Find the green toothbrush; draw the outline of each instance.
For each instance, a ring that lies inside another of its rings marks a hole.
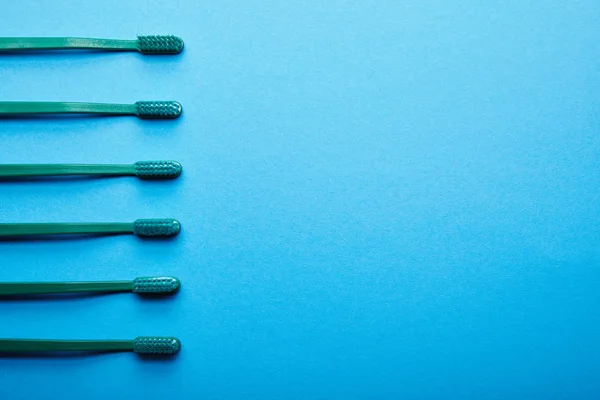
[[[30,115],[41,114],[89,114],[112,115],[129,115],[136,116],[143,119],[174,119],[179,117],[182,112],[182,107],[180,103],[176,101],[139,101],[134,104],[117,104],[95,103],[67,102],[16,102],[6,101],[0,103],[0,116]]]
[[[97,39],[93,38],[59,37],[4,37],[0,38],[0,51],[46,50],[84,49],[91,50],[124,51],[137,51],[143,54],[176,54],[181,52],[184,47],[184,43],[182,39],[176,36],[170,35],[152,35],[148,36],[138,36],[136,40]]]
[[[177,177],[181,174],[182,170],[181,164],[176,161],[139,161],[132,165],[120,164],[99,165],[95,164],[88,165],[84,164],[0,164],[0,178],[34,177],[51,176],[76,175],[135,176],[141,179],[172,179]]]
[[[0,223],[0,237],[13,237],[26,236],[49,235],[76,234],[133,234],[139,237],[148,238],[176,236],[180,232],[181,224],[176,219],[140,219],[129,223],[120,223],[116,222],[110,223]]]
[[[171,294],[175,293],[179,290],[181,285],[179,280],[174,277],[140,277],[130,281],[87,282],[28,282],[0,283],[0,296],[11,296],[72,293],[99,293],[132,292],[138,294]]]
[[[47,340],[25,339],[0,339],[0,353],[59,352],[133,352],[142,355],[152,355],[156,356],[173,355],[179,352],[181,347],[180,340],[174,337],[138,337],[132,340]]]

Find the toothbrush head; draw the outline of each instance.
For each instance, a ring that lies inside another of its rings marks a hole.
[[[181,345],[179,339],[172,337],[138,337],[133,340],[133,352],[142,355],[173,355],[180,351]]]
[[[140,161],[135,163],[135,175],[142,179],[172,179],[177,177],[182,173],[182,165],[176,161]]]
[[[168,237],[175,236],[180,233],[181,226],[180,222],[174,219],[140,219],[133,222],[133,234],[139,237]]]
[[[139,277],[133,280],[133,292],[143,294],[171,294],[177,292],[181,285],[179,279],[172,277]]]
[[[151,35],[149,36],[138,36],[137,41],[138,51],[143,54],[176,54],[181,52],[184,47],[184,43],[182,39],[173,35]]]
[[[182,107],[180,103],[176,101],[139,101],[135,103],[135,113],[137,117],[144,119],[174,119],[179,117],[182,112]]]

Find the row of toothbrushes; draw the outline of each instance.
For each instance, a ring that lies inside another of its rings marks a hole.
[[[72,175],[103,176],[134,176],[144,180],[175,179],[183,172],[181,165],[177,161],[140,161],[133,164],[86,165],[76,164],[0,164],[0,180]],[[133,222],[65,223],[0,223],[0,237],[26,237],[44,235],[87,234],[132,234],[142,238],[156,238],[177,236],[181,228],[179,221],[172,219],[139,219]],[[7,116],[25,117],[38,114],[72,114],[131,115],[146,119],[177,119],[182,113],[182,105],[175,101],[139,101],[134,104],[77,103],[73,102],[0,102],[0,117]],[[53,50],[78,49],[116,51],[137,51],[143,54],[177,54],[183,50],[183,40],[175,36],[138,36],[137,40],[124,40],[77,38],[0,38],[0,51]],[[172,355],[177,353],[181,346],[179,338],[142,336],[131,340],[50,340],[28,339],[0,339],[0,353],[5,352],[129,351],[144,355]],[[178,291],[181,284],[176,277],[143,277],[128,281],[96,282],[86,282],[0,283],[0,297],[29,296],[87,292],[98,293],[132,292],[142,295],[171,295]]]

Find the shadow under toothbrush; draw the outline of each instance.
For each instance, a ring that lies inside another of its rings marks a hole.
[[[14,58],[25,57],[34,58],[32,57],[55,58],[62,58],[71,57],[86,58],[91,56],[96,57],[108,57],[113,56],[116,54],[124,54],[133,55],[141,57],[148,57],[163,59],[172,59],[185,52],[185,49],[180,53],[140,53],[139,51],[131,49],[129,50],[103,49],[39,49],[17,50],[0,50],[0,57],[9,57]]]
[[[79,120],[94,119],[98,119],[112,117],[135,117],[135,115],[113,114],[100,114],[78,113],[46,113],[48,114],[40,113],[32,113],[30,114],[25,113],[21,114],[0,114],[0,121],[5,120],[9,121],[12,120],[24,120],[26,119],[43,121],[48,120],[62,120],[75,119]]]
[[[14,123],[18,122],[29,121],[32,123],[42,122],[73,121],[85,121],[107,119],[115,118],[124,119],[130,118],[139,119],[138,123],[147,124],[150,126],[162,126],[167,124],[171,125],[179,124],[182,117],[172,118],[140,118],[135,115],[113,114],[96,114],[74,113],[72,114],[66,113],[64,114],[0,114],[0,124],[5,123]]]
[[[50,359],[63,358],[67,359],[76,358],[87,358],[110,355],[121,352],[115,351],[66,351],[64,352],[0,352],[0,359]]]
[[[177,179],[141,179],[133,175],[121,175],[117,174],[113,175],[97,175],[91,174],[89,175],[75,175],[53,176],[22,177],[0,177],[0,184],[4,185],[7,184],[36,183],[56,183],[67,182],[90,181],[97,181],[110,180],[118,178],[122,179],[125,178],[129,178],[152,183],[160,183],[164,185]]]
[[[161,293],[157,294],[143,293],[134,293],[126,291],[102,292],[92,293],[94,292],[66,293],[44,294],[20,295],[0,295],[0,303],[9,302],[34,302],[38,301],[51,302],[57,302],[89,299],[98,298],[106,296],[119,295],[132,295],[144,302],[151,301],[159,301],[164,302],[174,298],[179,291],[172,293]]]
[[[127,351],[58,351],[56,352],[0,352],[0,359],[55,359],[59,358],[64,359],[79,359],[113,355],[119,353],[131,353]],[[179,357],[179,353],[172,355],[152,355],[132,354],[143,362],[164,362],[167,360],[173,360]]]
[[[135,176],[113,175],[67,175],[63,176],[47,176],[25,177],[0,177],[0,184],[25,183],[29,182],[34,183],[46,183],[67,182],[76,181],[99,180],[105,180],[117,178],[126,178],[130,177],[135,178]]]
[[[118,294],[121,292],[111,292],[91,293],[80,292],[82,293],[69,293],[47,294],[25,295],[0,295],[0,303],[7,302],[29,302],[42,301],[46,302],[59,301],[69,301],[81,299],[88,299]]]
[[[95,234],[66,234],[48,235],[12,236],[0,237],[0,247],[5,243],[38,242],[51,242],[74,241],[94,239],[98,239],[116,236],[133,236],[142,241],[155,242],[166,242],[177,239],[176,236],[139,237],[131,233],[99,233]]]
[[[0,57],[5,58],[5,57],[12,58],[29,58],[42,57],[45,59],[52,58],[54,59],[67,58],[71,59],[75,57],[79,58],[98,57],[114,55],[116,53],[139,53],[135,51],[124,51],[83,49],[40,49],[36,50],[0,50]]]
[[[27,242],[50,242],[71,241],[88,240],[93,238],[98,239],[108,237],[128,235],[134,235],[127,233],[102,233],[100,234],[67,234],[45,235],[4,236],[0,237],[0,246],[4,243]]]

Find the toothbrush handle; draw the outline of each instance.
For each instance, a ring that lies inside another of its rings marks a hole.
[[[0,352],[47,352],[70,351],[133,351],[133,342],[129,340],[122,341],[114,340],[43,340],[21,339],[0,339]]]
[[[52,37],[44,37],[40,38],[34,37],[4,37],[0,39],[0,51],[15,50],[41,50],[64,49],[94,49],[117,50],[123,51],[132,50],[137,50],[137,40],[94,39],[94,38]]]
[[[134,286],[133,281],[116,281],[114,282],[70,282],[48,283],[0,283],[0,296],[30,295],[43,294],[68,293],[87,292],[125,292],[133,290]]]
[[[88,165],[66,164],[4,164],[0,166],[0,177],[4,178],[19,177],[57,176],[62,175],[136,175],[136,169],[134,165]]]
[[[28,236],[39,235],[78,234],[101,234],[124,233],[133,233],[134,223],[8,223],[6,224],[0,224],[0,237]]]
[[[76,114],[80,113],[93,114],[126,115],[136,115],[137,111],[135,104],[117,104],[95,103],[65,102],[0,102],[0,114],[7,115],[30,114]]]

